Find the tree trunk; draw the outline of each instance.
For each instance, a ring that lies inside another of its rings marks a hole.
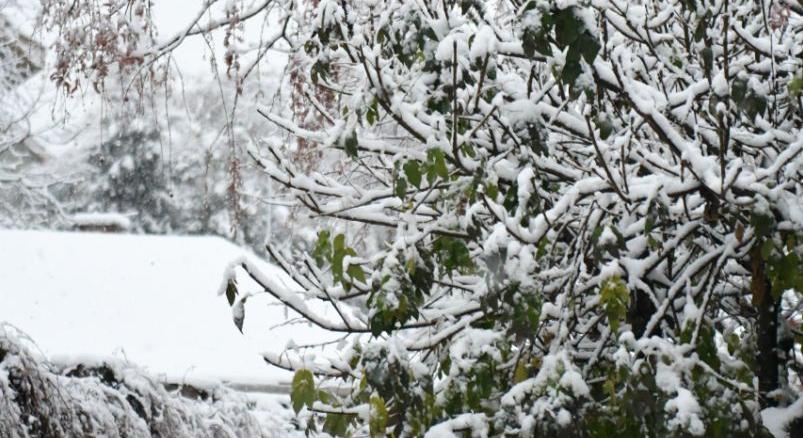
[[[779,360],[777,346],[777,332],[778,304],[771,294],[771,284],[765,270],[765,264],[761,254],[760,245],[755,245],[751,251],[751,267],[752,273],[751,288],[753,304],[757,311],[756,334],[757,347],[756,358],[757,367],[756,372],[758,379],[762,408],[775,405],[775,400],[767,395],[779,387]]]

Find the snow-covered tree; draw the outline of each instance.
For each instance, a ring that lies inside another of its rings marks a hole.
[[[803,289],[803,198],[801,179],[803,61],[803,10],[795,3],[761,1],[625,0],[375,1],[321,1],[315,15],[313,37],[299,45],[313,61],[307,72],[309,81],[336,92],[336,109],[309,102],[325,121],[320,129],[308,129],[278,114],[267,117],[299,138],[337,150],[350,164],[338,175],[310,172],[275,147],[252,154],[272,179],[288,187],[316,216],[378,228],[379,244],[368,248],[339,225],[321,229],[313,252],[293,256],[269,247],[273,256],[304,290],[299,294],[243,265],[264,288],[312,323],[345,335],[339,354],[321,355],[299,348],[265,356],[270,363],[297,371],[292,392],[295,408],[316,413],[307,425],[334,435],[410,436],[507,435],[536,436],[757,436],[764,421],[777,425],[771,406],[791,404],[801,394],[801,293]],[[329,303],[332,315],[314,312],[305,299]],[[239,318],[247,295],[234,308]]]
[[[238,97],[244,78],[278,42],[302,59],[310,91],[319,86],[334,94],[324,103],[311,92],[303,120],[265,111],[265,116],[300,141],[327,149],[316,167],[295,161],[295,151],[270,141],[261,149],[250,144],[251,157],[278,184],[286,186],[313,215],[326,220],[312,251],[290,255],[270,246],[269,251],[305,291],[299,294],[243,265],[267,290],[313,323],[345,335],[340,354],[316,358],[303,348],[265,357],[270,363],[297,370],[293,393],[294,405],[326,416],[308,423],[337,436],[356,431],[378,436],[457,435],[670,435],[755,436],[764,422],[778,426],[777,409],[800,397],[803,210],[801,204],[800,136],[803,77],[800,6],[789,1],[611,0],[320,1],[309,19],[305,1],[226,1],[223,18],[204,19],[217,2],[209,0],[180,34],[160,40],[150,25],[151,2],[143,0],[106,2],[45,0],[46,15],[60,32],[60,60],[54,79],[70,92],[87,83],[99,88],[116,72],[128,89],[143,93],[169,75],[169,53],[186,38],[219,30],[226,34],[224,61]],[[264,13],[279,23],[250,45],[244,42],[243,24]],[[328,302],[332,315],[313,312],[304,299]],[[240,319],[246,297],[240,297],[234,308]]]
[[[283,208],[271,204],[274,196],[261,174],[239,147],[235,151],[235,158],[242,161],[237,170],[238,185],[232,188],[231,159],[224,124],[218,123],[226,105],[219,97],[216,82],[199,82],[177,94],[164,97],[163,106],[139,115],[129,109],[104,117],[101,141],[81,139],[87,145],[74,152],[92,165],[83,172],[82,184],[66,196],[80,199],[71,207],[77,212],[117,212],[128,216],[131,221],[130,230],[136,232],[184,234],[212,234],[224,236],[264,252],[265,237],[277,227],[276,236],[283,240],[290,234],[278,232],[285,226]],[[258,139],[277,136],[277,130],[255,111],[256,103],[246,100],[239,105],[248,108],[233,123],[237,145],[245,145]],[[278,87],[278,83],[261,85],[271,95]],[[250,97],[251,88],[245,88]],[[235,222],[235,214],[240,216]]]
[[[90,209],[102,212],[117,212],[131,215],[139,228],[151,233],[161,233],[171,231],[177,215],[171,197],[168,175],[164,162],[157,132],[147,132],[133,130],[120,133],[102,144],[99,152],[91,157],[91,162],[97,167],[98,175],[94,180],[97,189],[86,194],[90,201]]]
[[[43,84],[33,78],[44,66],[43,48],[30,33],[31,24],[35,21],[36,10],[25,3],[9,1],[0,4],[0,226],[15,226],[40,224],[61,213],[62,207],[53,195],[53,188],[65,177],[52,169],[45,171],[43,164],[50,158],[41,143],[47,130],[32,121],[37,110],[42,106]]]

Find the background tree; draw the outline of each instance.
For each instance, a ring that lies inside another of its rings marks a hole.
[[[43,105],[42,98],[51,85],[36,78],[36,74],[45,67],[44,48],[36,40],[27,24],[34,21],[36,12],[28,5],[11,1],[0,4],[0,225],[7,226],[24,223],[30,226],[63,219],[62,214],[63,204],[55,198],[53,190],[70,177],[69,173],[49,162],[51,157],[42,145],[58,122],[48,124],[36,123],[35,114]]]
[[[158,133],[133,129],[121,132],[102,144],[98,153],[91,157],[92,164],[97,167],[98,177],[93,182],[98,185],[89,194],[91,204],[89,208],[101,212],[116,212],[130,215],[135,219],[136,227],[150,233],[166,233],[178,226],[176,209],[171,203],[170,182],[167,178],[167,170],[161,155]]]
[[[251,246],[258,251],[264,251],[264,240],[272,236],[274,241],[289,241],[290,234],[285,232],[288,203],[281,200],[281,192],[272,193],[258,170],[243,153],[244,162],[238,170],[240,179],[236,200],[240,223],[236,224],[232,210],[229,150],[224,126],[217,123],[225,105],[219,97],[217,82],[199,82],[183,89],[181,94],[166,97],[161,107],[140,113],[128,108],[119,113],[104,115],[101,139],[85,136],[76,141],[80,146],[70,153],[88,163],[80,170],[81,181],[58,196],[77,200],[70,207],[71,212],[118,212],[127,216],[131,224],[130,231],[157,234],[208,234],[219,235]],[[234,123],[236,144],[244,145],[262,138],[274,138],[278,134],[256,111],[254,102],[247,101],[240,104],[253,109],[237,117]],[[280,87],[280,81],[260,84],[269,96]],[[237,233],[231,231],[236,225]]]

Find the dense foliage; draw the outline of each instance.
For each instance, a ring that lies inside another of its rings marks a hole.
[[[308,81],[337,91],[337,108],[327,109],[310,100],[326,124],[312,131],[276,115],[268,118],[298,136],[338,150],[352,163],[349,182],[319,173],[305,175],[275,147],[260,163],[271,177],[294,190],[298,200],[320,216],[387,229],[387,238],[370,251],[340,227],[321,229],[316,249],[309,254],[272,254],[305,290],[303,297],[331,303],[334,318],[312,312],[289,290],[254,272],[269,291],[314,323],[347,335],[339,355],[314,359],[303,349],[265,357],[272,363],[296,369],[295,404],[322,415],[308,426],[335,435],[355,434],[407,436],[471,433],[475,435],[658,436],[674,435],[756,436],[762,429],[761,408],[790,403],[801,395],[800,295],[803,290],[803,211],[801,207],[801,19],[799,7],[752,1],[543,1],[457,2],[388,0],[365,2],[322,1],[316,10],[314,35],[302,45],[311,62]]]

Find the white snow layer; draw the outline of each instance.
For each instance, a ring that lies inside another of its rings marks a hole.
[[[291,373],[267,365],[259,353],[266,350],[280,352],[289,344],[306,344],[328,339],[322,330],[303,323],[272,328],[297,316],[266,294],[251,296],[246,306],[243,335],[235,327],[226,297],[216,293],[231,261],[245,257],[261,268],[262,273],[291,288],[293,283],[283,272],[221,238],[213,237],[186,237],[0,230],[0,321],[8,322],[30,335],[45,355],[55,362],[64,364],[111,359],[128,361],[143,367],[156,377],[166,381],[201,385],[221,382],[248,385],[265,385],[288,381]],[[241,294],[259,292],[260,288],[240,271],[237,285]]]
[[[131,221],[127,216],[117,213],[78,213],[69,217],[70,222],[78,226],[95,226],[99,227],[108,226],[113,226],[123,230],[127,230],[131,228]]]
[[[803,416],[803,398],[799,398],[795,403],[783,408],[766,408],[761,413],[763,425],[777,438],[782,438],[799,436],[788,431],[789,423],[794,420]],[[799,433],[800,431],[795,432]]]

